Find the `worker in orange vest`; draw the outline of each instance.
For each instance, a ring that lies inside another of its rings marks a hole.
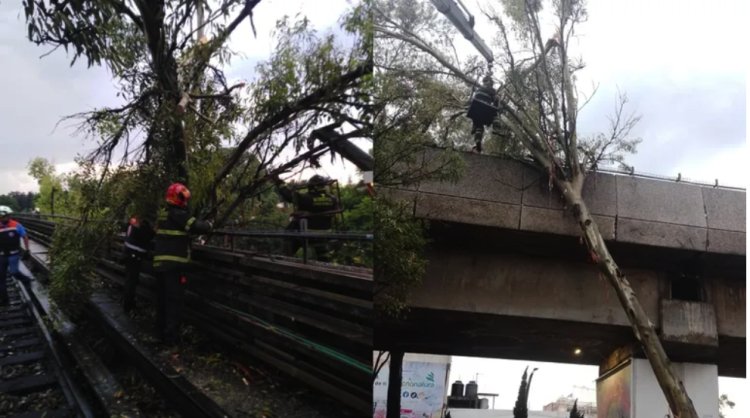
[[[6,279],[9,275],[24,282],[28,283],[31,279],[19,270],[19,259],[27,260],[29,256],[29,241],[25,228],[18,222],[10,217],[13,211],[7,206],[0,206],[0,306],[5,306],[9,304]],[[21,247],[21,241],[22,237],[25,248],[24,252]]]

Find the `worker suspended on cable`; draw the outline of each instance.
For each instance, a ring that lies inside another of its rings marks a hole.
[[[283,200],[294,204],[295,208],[291,221],[286,229],[290,231],[302,231],[307,230],[319,232],[331,231],[333,224],[333,217],[340,212],[338,198],[325,189],[330,182],[328,178],[318,175],[314,175],[307,181],[305,193],[289,189],[277,176],[275,179],[279,193]],[[331,261],[332,253],[327,241],[323,240],[311,240],[310,245],[315,253],[314,258],[323,262]],[[291,239],[289,251],[290,255],[296,255],[304,245],[304,239]]]
[[[29,242],[27,234],[23,226],[18,222],[10,217],[13,211],[7,206],[0,206],[0,306],[6,306],[9,302],[7,290],[7,281],[8,276],[13,277],[27,283],[31,279],[19,270],[19,257],[26,261],[29,257]],[[22,237],[25,251],[22,251],[21,244]]]
[[[173,183],[167,190],[165,197],[166,207],[159,215],[155,239],[153,263],[157,278],[157,332],[162,341],[166,343],[173,343],[177,342],[185,286],[187,282],[186,276],[188,263],[190,262],[190,236],[209,233],[212,227],[211,222],[201,221],[190,215],[188,208],[188,203],[191,196],[189,189],[181,183]]]
[[[489,73],[484,77],[482,86],[474,93],[470,101],[467,116],[472,122],[472,133],[474,136],[475,144],[473,150],[478,153],[482,153],[482,142],[486,126],[491,126],[493,122],[498,115],[499,100],[493,87],[493,83],[491,73]]]
[[[136,290],[139,280],[143,261],[148,258],[149,253],[153,248],[153,241],[155,234],[154,228],[149,220],[145,219],[140,220],[135,215],[129,220],[124,243],[124,263],[126,270],[126,280],[124,289],[123,304],[123,309],[127,314],[135,308],[135,300]]]

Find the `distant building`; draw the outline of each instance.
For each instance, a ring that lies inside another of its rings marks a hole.
[[[576,399],[571,395],[558,398],[557,400],[544,406],[542,411],[557,412],[567,412],[571,410]],[[577,405],[577,409],[585,414],[585,417],[597,417],[597,408],[595,403],[578,401]]]

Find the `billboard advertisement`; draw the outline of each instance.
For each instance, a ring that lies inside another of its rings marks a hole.
[[[444,363],[409,361],[403,361],[401,393],[401,418],[441,418],[446,391],[445,386],[448,365]],[[383,367],[374,383],[373,392],[373,418],[386,418],[386,407],[389,367]]]
[[[628,363],[601,377],[597,381],[597,404],[598,418],[631,418],[631,392],[632,370],[632,363]]]

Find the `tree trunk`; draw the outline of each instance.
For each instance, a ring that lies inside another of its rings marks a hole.
[[[403,351],[391,351],[390,354],[389,375],[387,397],[387,413],[386,418],[400,418],[400,407],[402,378],[402,369],[404,353]]]
[[[556,179],[555,183],[563,195],[568,205],[573,209],[573,213],[582,231],[584,240],[592,258],[601,272],[605,275],[614,289],[622,306],[625,311],[633,329],[634,333],[649,361],[659,384],[663,391],[675,418],[699,418],[695,408],[684,387],[682,381],[677,378],[652,323],[641,306],[629,282],[617,265],[609,252],[596,223],[592,217],[581,195],[582,177],[579,182],[570,182]]]
[[[162,91],[160,107],[162,108],[159,116],[164,120],[151,123],[163,123],[161,134],[161,146],[165,148],[165,165],[170,181],[180,181],[187,184],[188,179],[187,160],[187,153],[184,140],[184,131],[182,125],[182,115],[177,110],[181,96],[181,92],[178,79],[178,67],[173,51],[169,50],[166,40],[165,20],[165,5],[164,0],[152,1],[136,0],[136,4],[141,14],[143,21],[143,29],[151,57],[151,65],[158,84]]]

